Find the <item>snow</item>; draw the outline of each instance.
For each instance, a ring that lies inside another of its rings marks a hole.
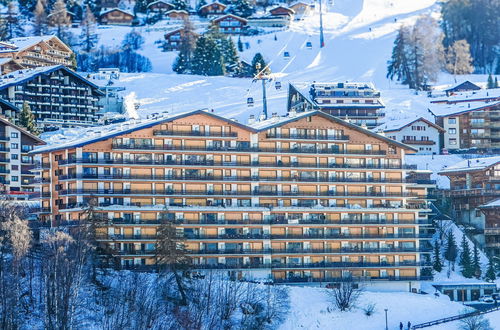
[[[495,156],[493,157],[476,158],[472,159],[464,160],[453,165],[447,167],[441,171],[442,174],[446,173],[464,171],[475,171],[485,169],[496,164],[500,162],[500,156]]]
[[[481,206],[481,208],[499,207],[500,207],[500,199],[495,199],[497,200],[494,200],[486,204]]]
[[[486,107],[491,107],[500,105],[500,101],[495,102],[481,101],[473,101],[471,102],[462,102],[454,104],[442,103],[435,103],[431,104],[429,110],[437,116],[447,116],[464,112],[480,110]],[[500,94],[497,96],[500,97]]]
[[[56,36],[50,35],[45,35],[43,36],[39,36],[23,37],[10,39],[10,42],[0,42],[0,53],[6,53],[22,51],[26,48],[30,47],[37,44],[41,42],[45,42],[55,37]]]
[[[444,176],[438,175],[438,171],[439,172],[446,168],[463,160],[463,158],[459,155],[409,155],[405,157],[407,164],[416,165],[419,170],[432,170],[431,179],[436,180],[438,188],[445,189],[449,189],[450,185],[450,182],[448,178]]]

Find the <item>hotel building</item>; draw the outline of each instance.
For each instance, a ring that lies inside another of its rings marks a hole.
[[[415,153],[415,149],[319,111],[314,111],[242,124],[203,110],[188,112],[87,130],[77,140],[60,142],[36,149],[41,180],[42,220],[57,225],[78,221],[89,200],[98,201],[96,212],[107,221],[98,236],[123,267],[145,266],[154,264],[156,232],[161,222],[172,221],[186,240],[186,246],[196,270],[225,269],[235,278],[258,279],[265,278],[280,282],[313,282],[336,281],[350,274],[373,283],[391,283],[408,287],[408,282],[429,278],[420,273],[429,261],[431,229],[428,193],[435,187],[429,173],[404,164],[405,154]]]

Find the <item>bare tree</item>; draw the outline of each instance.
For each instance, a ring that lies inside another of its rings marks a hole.
[[[488,319],[487,319],[482,315],[472,315],[470,316],[465,318],[461,320],[460,321],[460,329],[463,330],[493,330],[493,329],[490,324]],[[462,314],[465,314],[470,313],[468,310],[464,310]]]
[[[473,72],[474,68],[472,64],[473,60],[470,54],[470,46],[466,40],[458,40],[446,49],[446,70],[450,73],[454,75],[469,74]]]
[[[64,41],[67,42],[68,35],[67,30],[71,22],[71,18],[68,13],[65,2],[62,0],[56,0],[50,13],[48,16],[48,22],[50,26],[55,28],[57,36]]]
[[[48,21],[46,9],[46,2],[43,0],[38,0],[36,4],[36,5],[34,13],[33,30],[33,34],[39,36],[44,35],[47,33],[47,29]]]
[[[359,289],[359,284],[354,282],[352,276],[350,276],[345,278],[333,288],[328,291],[329,298],[333,305],[341,311],[347,311],[354,307],[362,292],[360,288]]]

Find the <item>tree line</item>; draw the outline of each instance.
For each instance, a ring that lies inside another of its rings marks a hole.
[[[82,213],[78,226],[69,227],[35,228],[32,222],[25,220],[30,210],[21,204],[4,200],[0,202],[0,329],[72,329],[76,328],[123,329],[274,329],[283,321],[289,308],[288,292],[285,287],[244,282],[227,276],[227,272],[209,271],[202,275],[190,270],[189,261],[182,239],[177,236],[174,225],[167,223],[161,226],[156,246],[158,267],[151,268],[152,272],[127,271],[106,267],[102,255],[110,251],[96,242],[98,229],[103,223],[94,211],[92,200]],[[109,256],[109,265],[115,264]]]

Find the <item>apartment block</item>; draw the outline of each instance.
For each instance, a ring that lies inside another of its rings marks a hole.
[[[440,136],[444,131],[444,129],[437,125],[421,117],[417,118],[408,118],[397,120],[391,120],[377,127],[373,130],[380,133],[381,132],[391,139],[410,145],[418,150],[417,154],[440,154]]]
[[[429,107],[429,111],[435,115],[436,123],[445,129],[442,147],[448,150],[458,150],[463,149],[485,151],[496,151],[500,150],[500,89],[492,89],[458,94],[442,99],[432,101]]]
[[[40,174],[41,220],[56,225],[77,222],[89,201],[97,202],[96,211],[107,222],[99,232],[99,240],[123,267],[148,267],[154,263],[157,226],[167,221],[175,224],[179,234],[184,236],[194,268],[201,272],[208,269],[225,269],[236,278],[255,279],[271,279],[276,282],[312,282],[339,281],[349,274],[376,285],[390,283],[405,289],[422,279],[429,279],[421,269],[429,264],[431,231],[429,195],[435,186],[428,171],[420,171],[404,162],[406,154],[415,153],[415,149],[319,111],[312,111],[243,124],[202,110],[183,113],[160,116],[145,120],[84,130],[77,140],[62,141],[35,150]]]
[[[34,68],[45,66],[63,65],[67,67],[74,68],[75,64],[73,51],[63,42],[57,37],[53,35],[48,35],[44,36],[12,38],[9,42],[0,41],[0,58],[7,60],[11,60],[8,65],[2,66],[2,75],[16,70]]]
[[[99,118],[99,111],[101,107],[98,102],[104,94],[99,87],[78,74],[62,65],[57,66],[41,67],[35,69],[19,70],[0,77],[0,97],[18,108],[22,108],[24,102],[28,102],[35,117],[37,126],[42,129],[53,127],[91,126],[96,124]],[[10,111],[9,119],[15,123],[18,118],[18,113]]]
[[[480,243],[484,244],[484,237],[483,233],[486,227],[486,221],[485,214],[481,211],[479,207],[492,201],[500,198],[500,156],[464,160],[439,172],[439,174],[448,177],[450,181],[450,190],[444,190],[445,196],[450,198],[453,218],[462,224],[474,226],[480,234],[477,237]]]
[[[27,200],[35,191],[34,173],[30,171],[34,168],[33,156],[28,154],[36,146],[45,144],[42,140],[20,127],[13,124],[4,118],[0,116],[0,196],[18,200]]]
[[[485,216],[485,227],[484,231],[485,239],[485,246],[484,244],[485,251],[489,256],[496,257],[500,257],[500,198],[478,207]]]
[[[292,83],[289,85],[288,98],[288,111],[300,113],[305,111],[316,110],[320,110],[328,114],[347,120],[351,123],[369,128],[373,128],[379,125],[379,120],[385,115],[381,110],[385,107],[380,98],[380,94],[371,83],[347,83],[335,82],[333,83]]]

